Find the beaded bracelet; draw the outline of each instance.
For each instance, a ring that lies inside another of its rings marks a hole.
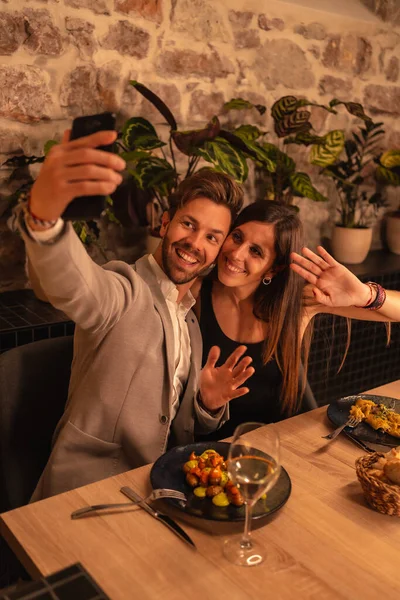
[[[18,201],[20,203],[25,203],[25,213],[30,220],[36,225],[41,227],[48,228],[53,226],[57,223],[57,219],[55,220],[45,220],[41,219],[32,213],[30,206],[31,193],[30,188],[28,191],[24,191],[20,193]]]
[[[366,305],[362,306],[355,306],[358,308],[362,308],[368,310],[376,310],[380,309],[383,305],[386,299],[386,292],[384,288],[379,284],[375,282],[370,281],[366,283],[369,287],[371,292],[370,297]],[[374,290],[376,295],[373,301],[372,299]]]

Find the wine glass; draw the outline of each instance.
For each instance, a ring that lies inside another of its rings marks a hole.
[[[255,436],[246,435],[264,425],[263,423],[248,422],[240,425],[235,429],[228,455],[227,464],[228,472],[232,481],[239,489],[243,497],[245,505],[245,528],[242,536],[234,536],[224,541],[223,553],[227,559],[235,564],[245,566],[254,566],[263,562],[265,555],[264,549],[252,539],[250,530],[253,507],[260,497],[274,486],[279,477],[280,471],[280,442],[276,426],[270,425],[263,431],[262,442],[263,451],[257,449],[252,441]]]

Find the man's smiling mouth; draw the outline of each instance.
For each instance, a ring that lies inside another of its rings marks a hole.
[[[189,266],[192,266],[199,263],[199,260],[195,258],[182,249],[180,248],[176,248],[175,250],[177,255],[179,259]]]

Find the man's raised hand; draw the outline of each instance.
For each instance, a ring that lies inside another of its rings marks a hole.
[[[220,355],[220,347],[214,346],[210,349],[207,361],[200,374],[200,392],[202,401],[206,408],[212,411],[217,410],[233,399],[247,394],[250,390],[246,387],[241,387],[255,372],[254,368],[250,366],[252,358],[248,356],[242,358],[247,349],[246,346],[239,346],[228,358],[224,364],[219,367],[215,367]]]
[[[98,146],[108,145],[114,142],[118,133],[114,131],[102,131],[69,142],[70,131],[66,131],[61,144],[53,146],[46,158],[31,191],[30,210],[39,219],[47,221],[53,221],[60,217],[70,202],[75,198],[80,196],[103,195],[110,195],[122,181],[121,171],[125,168],[125,160],[112,153],[99,150]]]

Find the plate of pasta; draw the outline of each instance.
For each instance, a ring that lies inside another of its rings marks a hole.
[[[351,416],[360,419],[360,423],[357,427],[348,430],[352,436],[362,441],[394,447],[400,446],[400,400],[384,396],[380,396],[371,394],[359,394],[341,398],[329,405],[327,412],[328,417],[335,426],[343,425]]]
[[[173,499],[165,499],[164,501],[189,514],[200,518],[218,521],[243,521],[245,517],[245,507],[241,499],[240,491],[229,480],[225,463],[229,449],[229,443],[212,441],[213,442],[199,442],[183,446],[175,447],[160,456],[151,469],[150,480],[153,488],[167,488],[181,491],[187,496],[187,503],[183,504]],[[287,501],[291,492],[291,479],[282,466],[278,481],[265,497],[258,500],[253,509],[252,519],[257,519],[268,516],[280,509]]]

